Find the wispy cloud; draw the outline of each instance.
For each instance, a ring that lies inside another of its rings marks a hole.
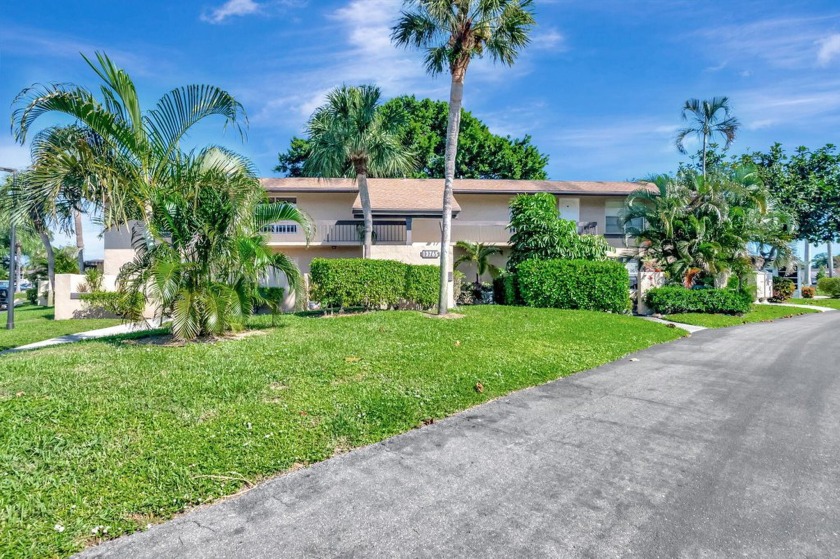
[[[791,17],[762,19],[745,24],[725,25],[701,30],[693,35],[695,39],[699,37],[703,42],[704,48],[709,48],[715,57],[730,60],[752,61],[761,60],[770,66],[791,69],[799,69],[804,66],[812,67],[818,64],[826,64],[840,52],[840,35],[825,36],[830,28],[840,22],[840,14],[820,17]]]
[[[531,42],[531,46],[536,49],[540,50],[563,51],[567,50],[565,36],[555,28],[551,28],[535,33]]]
[[[222,5],[204,12],[201,16],[202,20],[207,22],[216,24],[224,22],[227,19],[234,16],[241,16],[258,13],[261,9],[261,5],[252,0],[229,0]]]
[[[200,16],[200,20],[213,24],[220,24],[232,17],[238,17],[257,14],[266,15],[279,13],[283,8],[296,8],[301,7],[307,4],[307,0],[267,0],[262,2],[258,2],[254,0],[228,0],[219,6],[212,8],[205,9]]]
[[[819,41],[818,61],[821,66],[826,66],[840,55],[840,34],[833,34]]]

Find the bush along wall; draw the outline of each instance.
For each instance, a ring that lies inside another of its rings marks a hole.
[[[656,312],[663,314],[668,314],[690,312],[718,314],[741,314],[751,310],[751,297],[745,292],[727,289],[689,289],[679,286],[666,286],[650,290],[646,295],[647,304]]]
[[[519,265],[516,275],[516,284],[522,301],[526,306],[606,311],[620,313],[628,312],[630,308],[628,271],[621,263],[612,261],[567,260],[555,259],[553,260],[527,260]]]
[[[313,259],[310,269],[310,299],[321,303],[323,308],[363,307],[368,309],[408,307],[421,308],[430,308],[436,305],[439,286],[439,268],[431,265],[410,265],[395,261],[385,260],[343,259]]]
[[[825,277],[818,280],[818,289],[827,295],[833,298],[840,298],[840,277]]]

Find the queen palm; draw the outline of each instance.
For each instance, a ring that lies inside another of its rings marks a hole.
[[[693,98],[686,101],[682,110],[682,119],[690,124],[679,131],[676,137],[676,145],[681,153],[686,154],[684,142],[688,136],[695,136],[701,139],[702,145],[702,176],[706,179],[707,154],[709,143],[717,136],[724,138],[724,149],[728,149],[734,140],[741,123],[732,115],[728,97],[714,97],[703,101]]]
[[[372,210],[367,177],[388,177],[409,175],[414,169],[414,158],[403,146],[398,135],[398,128],[401,123],[399,114],[382,110],[380,104],[381,92],[378,87],[370,85],[355,87],[345,85],[332,90],[327,96],[326,104],[316,110],[310,119],[307,129],[309,152],[303,171],[306,176],[331,177],[353,176],[357,181],[363,213],[363,232],[364,258],[370,257],[373,235]]]
[[[497,277],[500,271],[497,267],[490,262],[490,257],[494,255],[502,255],[502,249],[498,246],[481,243],[474,243],[466,241],[460,241],[456,243],[456,248],[462,250],[464,254],[455,261],[454,265],[457,269],[461,264],[471,264],[475,266],[476,270],[476,284],[480,284],[482,276],[489,272],[492,278]]]
[[[248,123],[242,107],[227,91],[208,85],[192,85],[176,88],[164,95],[152,109],[143,112],[134,82],[125,71],[117,67],[105,54],[97,53],[95,61],[82,57],[101,80],[99,100],[84,87],[65,84],[36,84],[23,90],[15,100],[16,108],[12,116],[14,134],[17,141],[24,144],[34,124],[42,116],[48,113],[70,115],[93,141],[87,146],[77,145],[85,159],[86,185],[90,190],[85,197],[104,209],[103,219],[106,227],[121,226],[133,219],[149,220],[150,214],[149,201],[178,158],[181,141],[193,126],[211,116],[221,116],[225,127],[231,126],[244,136],[242,125]],[[32,194],[44,198],[57,198],[61,181],[37,181],[39,191]]]
[[[442,316],[448,312],[449,250],[451,237],[452,193],[465,78],[469,65],[473,58],[489,53],[493,60],[511,66],[520,52],[529,43],[528,32],[534,24],[532,0],[404,0],[405,9],[392,31],[392,40],[396,45],[424,49],[426,53],[425,64],[428,72],[434,76],[448,70],[451,80],[445,158],[441,260],[441,280],[438,311]]]

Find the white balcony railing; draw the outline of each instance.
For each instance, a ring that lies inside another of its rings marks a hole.
[[[315,221],[315,234],[309,241],[313,244],[340,245],[361,245],[363,240],[363,223],[359,221],[351,221],[335,220],[333,221]],[[374,242],[378,244],[406,244],[406,223],[397,221],[375,221],[373,227]],[[269,242],[278,243],[303,244],[306,240],[301,227],[293,222],[282,222],[267,226],[264,231],[269,234]]]

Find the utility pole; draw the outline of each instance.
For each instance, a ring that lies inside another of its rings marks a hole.
[[[13,330],[15,321],[14,312],[17,285],[16,284],[17,249],[16,234],[16,228],[13,216],[10,220],[10,250],[9,254],[10,258],[9,269],[9,285],[7,303],[7,321],[6,326],[7,330]],[[12,174],[12,182],[13,180],[12,190],[14,191],[17,185],[17,180],[18,170],[4,167],[0,167],[0,171],[3,171]]]

